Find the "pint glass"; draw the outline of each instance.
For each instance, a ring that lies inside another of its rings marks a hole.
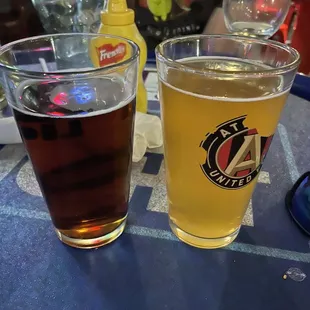
[[[259,173],[276,129],[277,124],[293,81],[299,62],[297,50],[276,42],[243,37],[218,35],[212,36],[195,35],[167,40],[159,45],[156,50],[157,64],[160,86],[160,97],[164,138],[164,149],[170,225],[174,233],[186,243],[203,248],[215,248],[227,245],[236,238],[244,215],[256,184]]]
[[[11,107],[22,138],[33,166],[34,171],[47,205],[59,239],[72,246],[82,248],[91,248],[103,245],[116,239],[123,232],[127,215],[131,166],[138,56],[138,48],[134,43],[123,38],[92,34],[61,34],[29,38],[14,42],[0,48],[0,67],[7,99]],[[99,40],[110,41],[122,44],[127,54],[123,61],[115,61],[113,53],[96,53],[94,45]],[[79,52],[73,50],[69,43],[74,41],[79,48]]]

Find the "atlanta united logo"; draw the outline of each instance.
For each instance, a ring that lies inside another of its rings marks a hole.
[[[245,186],[255,179],[259,172],[271,142],[273,136],[267,137],[260,136],[256,129],[248,129],[243,123],[247,116],[242,116],[235,119],[230,120],[218,126],[216,132],[207,134],[205,140],[201,142],[200,146],[207,152],[206,162],[201,166],[202,170],[209,180],[221,187],[227,189],[237,189]]]

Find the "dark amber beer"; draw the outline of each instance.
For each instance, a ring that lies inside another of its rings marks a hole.
[[[83,248],[95,248],[111,242],[124,232],[128,210],[133,140],[138,60],[139,53],[138,46],[126,38],[97,34],[55,34],[25,39],[10,43],[0,48],[0,64],[7,100],[13,111],[15,119],[52,219],[57,235],[61,241],[74,247]],[[108,63],[99,63],[100,54],[94,52],[94,42],[116,41],[126,47],[126,58],[110,57]]]
[[[26,87],[20,97],[23,98],[23,110],[14,106],[13,112],[22,137],[34,168],[35,173],[48,206],[58,236],[68,242],[72,239],[95,239],[108,234],[123,226],[127,217],[133,132],[132,131],[135,107],[135,97],[123,100],[120,81],[114,81],[107,79],[101,79],[95,81],[100,91],[109,91],[114,94],[115,98],[111,97],[110,101],[101,106],[92,101],[91,94],[84,93],[94,88],[86,84],[80,85],[58,86],[49,84],[33,85]],[[57,102],[57,98],[72,93],[73,86],[75,91],[79,88],[84,92],[79,95],[89,97],[89,102],[77,103],[78,98],[73,97],[59,105],[50,102],[51,93],[53,102]],[[33,101],[28,101],[24,98],[32,98],[33,92],[42,93],[41,97],[45,102],[38,105],[39,109],[35,110],[36,106]],[[117,133],[113,132],[111,128],[117,128]]]
[[[170,225],[174,233],[182,240],[194,246],[205,248],[214,248],[223,246],[233,241],[236,237],[257,181],[259,173],[271,142],[291,85],[298,61],[293,68],[288,79],[272,71],[273,67],[264,63],[238,56],[239,48],[235,57],[215,56],[207,56],[203,46],[213,47],[219,44],[219,48],[226,46],[230,39],[232,48],[239,39],[240,46],[244,39],[224,36],[221,46],[221,36],[195,36],[169,40],[161,44],[157,50],[157,56],[160,84],[160,95],[162,118],[164,133],[164,146]],[[191,57],[191,45],[196,46],[192,53],[197,55],[197,43],[201,56]],[[260,40],[255,40],[251,43],[259,44]],[[264,50],[256,49],[256,54]]]

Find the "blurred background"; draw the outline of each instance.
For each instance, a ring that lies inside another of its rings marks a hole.
[[[0,44],[2,45],[11,41],[26,37],[47,33],[64,32],[96,32],[100,23],[100,12],[106,5],[105,1],[97,0],[1,0],[0,13]],[[221,0],[127,0],[128,6],[134,9],[136,13],[136,23],[147,44],[149,51],[149,58],[152,58],[152,52],[156,44],[167,37],[195,33],[202,33],[207,28],[207,32],[217,32],[207,27],[217,8],[221,8],[223,4]],[[310,0],[299,0],[289,1],[288,10],[282,12],[274,5],[278,0],[254,0],[257,8],[264,7],[264,14],[278,16],[279,14],[286,15],[278,30],[272,35],[272,39],[291,45],[297,49],[302,56],[302,62],[299,71],[308,75],[310,71],[310,41],[307,32],[310,27]],[[233,18],[239,18],[231,12],[236,12],[236,4],[240,9],[240,2],[242,6],[253,0],[224,0],[227,4],[226,28],[231,29],[220,29],[221,32],[233,32]],[[225,25],[223,15],[219,15],[223,25]],[[277,19],[282,21],[280,17]]]

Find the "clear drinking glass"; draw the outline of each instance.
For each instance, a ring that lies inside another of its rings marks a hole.
[[[0,111],[6,107],[7,105],[7,104],[4,91],[2,87],[1,86],[0,84]],[[0,116],[1,118],[1,114]]]
[[[8,103],[13,109],[13,113],[25,146],[28,152],[37,179],[49,210],[58,237],[65,243],[75,247],[90,248],[101,246],[114,240],[123,232],[127,216],[130,178],[138,59],[139,52],[136,44],[126,39],[114,36],[91,34],[59,34],[23,39],[0,47],[0,68]],[[121,62],[114,63],[102,64],[102,53],[98,53],[98,47],[103,41],[125,46],[126,54]],[[59,55],[55,41],[63,44],[74,40],[86,52],[74,56],[63,53]],[[57,60],[62,60],[61,71],[57,66]]]
[[[251,36],[263,38],[268,38],[274,35],[284,21],[289,9],[292,0],[223,0],[224,17],[226,26],[231,33],[239,35]]]
[[[100,14],[106,1],[107,0],[32,0],[33,4],[37,11],[43,26],[47,33],[59,33],[82,32],[86,33],[89,32],[97,32],[100,25]]]
[[[71,33],[75,32],[80,33],[97,33],[100,25],[100,15],[103,8],[107,1],[105,0],[32,0],[45,31],[50,34],[59,33]],[[85,45],[81,45],[73,38],[68,37],[66,42],[57,40],[55,43],[57,52],[59,54],[67,53],[71,57],[81,53],[87,53],[87,50],[83,49]]]
[[[228,35],[196,35],[171,39],[160,44],[156,49],[157,65],[159,77],[159,87],[164,139],[164,150],[169,211],[169,221],[173,232],[186,243],[203,248],[215,248],[225,246],[234,240],[238,234],[242,220],[255,187],[256,182],[294,78],[299,62],[299,55],[297,51],[285,45],[271,41]]]

